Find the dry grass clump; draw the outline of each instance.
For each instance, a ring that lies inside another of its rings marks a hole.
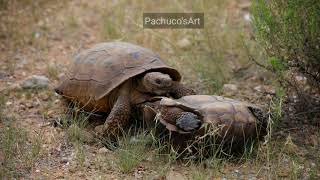
[[[0,153],[2,157],[0,159],[1,164],[0,169],[0,177],[4,178],[8,177],[9,178],[15,178],[22,177],[31,170],[41,153],[41,149],[42,143],[41,135],[39,134],[33,137],[30,137],[27,131],[19,127],[15,127],[14,125],[10,124],[0,129],[0,134],[1,140]]]

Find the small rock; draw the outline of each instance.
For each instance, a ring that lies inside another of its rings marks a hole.
[[[4,104],[7,106],[9,106],[13,104],[11,101],[8,101]]]
[[[44,76],[34,75],[30,77],[29,77],[21,83],[22,88],[35,88],[33,89],[47,88],[49,83],[49,79],[46,77]]]
[[[251,22],[251,15],[248,13],[246,13],[243,17],[245,21],[250,22]]]
[[[34,34],[34,38],[37,39],[40,37],[41,33],[39,32],[35,32]]]
[[[188,48],[191,44],[191,42],[186,38],[184,38],[180,40],[177,42],[178,47],[182,48],[183,49]]]
[[[295,76],[296,81],[297,81],[302,84],[306,84],[307,82],[307,78],[303,76],[299,75]]]
[[[9,77],[9,75],[3,72],[0,72],[0,80],[5,79]]]
[[[236,169],[235,171],[234,169],[234,176],[238,177],[242,176],[241,175],[240,171]]]
[[[263,86],[259,85],[255,87],[254,86],[254,90],[258,91],[256,92],[261,92],[262,91],[262,87]]]
[[[41,171],[38,169],[36,169],[35,172],[38,173]]]
[[[61,165],[62,164],[67,164],[69,160],[68,158],[64,157],[60,160]]]
[[[238,90],[238,87],[236,85],[232,84],[224,84],[223,87],[223,91],[226,92],[230,92],[230,91],[234,92]]]
[[[275,95],[276,93],[275,87],[274,89],[272,86],[264,86],[264,92],[268,94]]]
[[[259,85],[255,87],[254,88],[255,91],[265,93],[274,95],[276,92],[275,93],[275,88],[274,87],[265,85],[266,86]]]
[[[99,149],[98,152],[100,154],[106,154],[112,152],[110,150],[105,147],[103,147]]]

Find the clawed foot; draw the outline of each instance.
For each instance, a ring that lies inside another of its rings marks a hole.
[[[117,133],[114,132],[107,128],[107,127],[104,123],[103,125],[99,125],[94,128],[95,134],[96,137],[100,139],[108,139],[113,141],[116,140],[117,136]]]
[[[201,121],[198,118],[196,114],[189,112],[183,112],[177,120],[176,123],[177,127],[178,127],[183,130],[187,132],[193,131],[199,129],[201,125]]]

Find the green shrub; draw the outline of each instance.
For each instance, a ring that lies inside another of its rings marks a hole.
[[[258,40],[262,45],[270,58],[270,64],[272,69],[276,71],[294,71],[302,74],[307,78],[310,85],[316,87],[320,87],[320,75],[319,71],[320,67],[320,0],[268,0],[254,0],[252,5],[253,23],[256,36]]]
[[[254,0],[252,5],[253,23],[256,38],[265,51],[268,58],[266,67],[274,72],[278,81],[287,91],[288,97],[286,101],[292,105],[296,113],[294,118],[303,119],[308,118],[310,122],[319,119],[319,114],[320,101],[317,97],[317,93],[320,89],[320,0]],[[292,92],[296,93],[298,98],[292,98]],[[304,116],[298,118],[298,114]]]
[[[8,5],[8,2],[10,1],[6,0],[0,0],[0,10],[6,9]]]

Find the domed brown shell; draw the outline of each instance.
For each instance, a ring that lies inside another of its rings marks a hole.
[[[92,105],[97,103],[99,107],[98,101],[108,99],[108,95],[123,83],[129,79],[150,71],[156,71],[165,73],[171,76],[174,81],[181,81],[181,74],[175,69],[170,67],[155,53],[148,49],[132,44],[124,42],[109,42],[107,43],[102,43],[98,44],[93,47],[82,52],[75,57],[73,66],[67,74],[64,80],[56,89],[57,92],[68,99],[74,99],[78,101],[83,105],[87,103]]]
[[[172,107],[176,107],[193,112],[199,115],[202,119],[203,123],[200,129],[193,133],[201,135],[208,133],[210,128],[213,135],[217,135],[227,141],[231,139],[240,141],[245,138],[249,138],[257,136],[258,124],[260,124],[264,121],[263,117],[259,117],[255,116],[251,110],[251,108],[260,110],[260,108],[254,105],[244,102],[239,101],[232,99],[219,96],[199,95],[193,95],[191,96],[185,96],[179,99],[162,98],[160,102],[161,108]],[[174,125],[167,122],[162,119],[160,114],[159,120],[165,127],[172,132],[176,132],[182,134],[188,134],[180,130]]]

